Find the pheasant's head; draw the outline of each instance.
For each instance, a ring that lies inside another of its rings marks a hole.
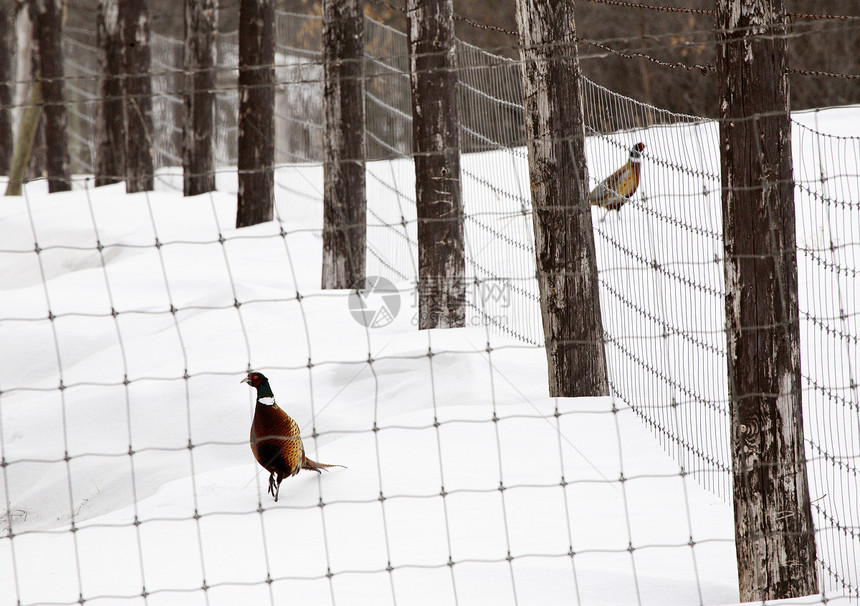
[[[639,160],[641,156],[641,152],[644,151],[645,147],[644,143],[640,142],[632,147],[630,151],[630,159],[635,161]]]
[[[262,373],[252,371],[243,379],[240,382],[249,384],[257,390],[257,399],[258,403],[262,403],[268,405],[274,404],[274,396],[268,380]]]
[[[247,383],[253,387],[257,388],[262,384],[268,384],[268,380],[262,373],[254,372],[250,372],[245,378],[240,381],[242,383]]]

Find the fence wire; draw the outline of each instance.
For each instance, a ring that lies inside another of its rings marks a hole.
[[[276,14],[276,221],[250,230],[229,229],[230,195],[235,189],[238,52],[235,33],[219,35],[216,151],[219,191],[189,203],[170,191],[181,191],[182,41],[153,35],[155,158],[159,191],[116,209],[118,190],[91,189],[85,176],[63,205],[40,194],[38,182],[3,212],[12,217],[0,253],[14,270],[3,282],[3,341],[32,340],[40,358],[10,366],[0,377],[0,464],[5,505],[0,538],[4,600],[25,604],[130,601],[164,603],[302,602],[351,604],[357,596],[373,596],[373,603],[411,603],[429,587],[443,603],[549,602],[539,578],[559,586],[558,603],[601,603],[600,571],[620,570],[627,603],[662,603],[653,586],[666,557],[687,571],[686,604],[733,600],[713,588],[731,549],[731,532],[703,524],[710,505],[696,485],[731,503],[718,123],[660,110],[585,80],[583,93],[590,186],[622,165],[635,142],[645,143],[640,189],[619,213],[593,212],[612,399],[586,405],[538,396],[544,377],[518,375],[519,360],[543,356],[519,64],[460,42],[457,51],[470,332],[461,340],[435,332],[412,335],[405,346],[368,328],[347,344],[329,343],[324,315],[343,311],[347,295],[319,291],[308,254],[321,242],[323,140],[321,22],[316,16]],[[860,136],[839,136],[838,111],[795,115],[793,131],[805,431],[822,592],[860,598],[860,397],[858,391],[860,292]],[[404,308],[417,278],[417,236],[406,35],[369,19],[366,26],[368,273],[397,283]],[[270,374],[307,431],[306,446],[349,455],[351,472],[368,481],[358,493],[326,478],[305,481],[280,510],[266,500],[264,485],[235,430],[250,411],[216,405],[217,421],[207,409],[250,368]],[[65,38],[71,163],[75,174],[93,173],[99,103],[97,48],[78,31]],[[391,404],[404,369],[426,377],[426,408],[395,415]],[[576,425],[596,416],[612,462],[591,464],[577,445],[590,442]],[[649,533],[653,502],[640,493],[661,490],[681,526],[661,535]],[[636,434],[634,415],[657,437],[675,466],[630,450]],[[255,502],[241,501],[212,475],[231,466],[230,481],[254,484]],[[47,588],[38,572],[40,552],[58,554],[57,584]],[[591,533],[589,503],[616,513],[616,526]],[[419,450],[412,479],[395,463],[407,442]],[[518,427],[535,425],[546,443],[518,445]],[[155,492],[164,477],[184,499],[182,507]],[[125,510],[98,504],[103,491],[121,494]],[[201,289],[194,276],[200,266],[217,269]],[[250,261],[262,258],[279,269],[272,278]],[[111,430],[96,443],[86,429],[94,424]],[[462,470],[473,464],[493,471],[484,478]],[[197,225],[191,231],[169,219],[177,213]],[[158,546],[167,541],[181,551],[168,559]],[[415,519],[433,530],[430,537],[414,533]],[[466,447],[475,440],[493,447],[479,452]],[[122,269],[131,256],[138,260],[131,275]],[[551,520],[535,531],[535,516]],[[344,405],[341,392],[359,404]],[[38,408],[38,424],[26,413]]]

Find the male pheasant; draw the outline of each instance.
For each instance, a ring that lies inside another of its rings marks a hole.
[[[255,413],[250,432],[250,447],[257,461],[270,473],[268,492],[278,501],[279,488],[283,479],[298,474],[301,469],[313,470],[320,474],[323,469],[343,466],[319,463],[306,457],[298,424],[277,405],[268,380],[262,373],[250,372],[241,382],[249,384],[257,390]]]
[[[602,207],[609,211],[613,210],[620,211],[621,206],[626,203],[638,188],[640,177],[641,153],[646,146],[641,141],[631,148],[628,162],[596,186],[590,193],[589,197],[591,205]]]

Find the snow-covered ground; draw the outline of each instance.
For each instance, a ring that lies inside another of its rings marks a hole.
[[[411,284],[398,281],[400,308],[391,324],[370,329],[355,320],[347,292],[320,290],[320,168],[300,167],[279,170],[278,221],[235,230],[235,175],[225,170],[214,194],[185,199],[174,188],[180,177],[164,172],[153,193],[126,195],[122,185],[47,195],[44,182],[29,184],[22,198],[4,198],[0,215],[0,449],[0,605],[20,603],[275,604],[730,604],[738,602],[731,507],[680,470],[629,406],[613,398],[555,399],[547,397],[545,352],[478,327],[441,331],[416,331]],[[267,478],[252,457],[247,440],[254,402],[252,390],[239,382],[250,367],[268,374],[279,404],[299,422],[311,458],[348,466],[319,476],[308,472],[284,481],[277,505],[265,491]],[[611,229],[631,229],[637,217],[632,211],[619,223]],[[387,164],[368,167],[377,172],[401,170]],[[378,309],[385,300],[370,297],[366,305]],[[784,603],[822,603],[817,596]],[[718,367],[708,381],[725,381]],[[661,135],[650,131],[649,150]]]

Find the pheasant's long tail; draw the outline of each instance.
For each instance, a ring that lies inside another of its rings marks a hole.
[[[329,464],[321,463],[317,462],[305,457],[303,462],[302,469],[315,471],[320,474],[322,470],[326,470],[332,467],[337,467],[346,468],[345,466],[336,464]]]

